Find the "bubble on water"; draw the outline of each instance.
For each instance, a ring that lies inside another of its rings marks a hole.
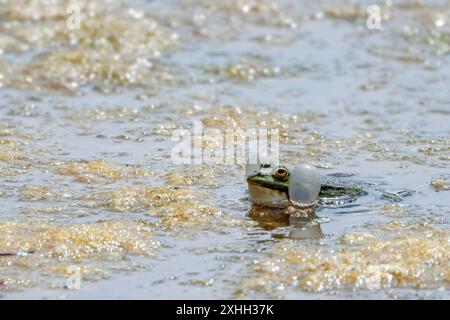
[[[225,168],[221,166],[205,165],[197,165],[195,166],[182,166],[175,170],[166,173],[165,176],[166,182],[171,185],[178,186],[184,186],[195,185],[201,188],[205,188],[214,189],[220,187],[219,179],[226,176],[230,176],[230,171]]]
[[[32,284],[36,280],[43,281],[69,275],[68,265],[79,265],[83,279],[92,280],[105,277],[107,268],[112,267],[116,270],[122,267],[128,269],[131,262],[127,260],[127,256],[154,256],[161,243],[152,239],[153,232],[149,225],[143,222],[110,220],[101,222],[69,225],[57,225],[50,222],[0,222],[0,270],[2,274],[0,278],[0,291],[18,289]],[[17,269],[24,272],[17,273]]]
[[[442,176],[444,177],[437,178],[432,180],[430,184],[437,192],[446,190],[450,190],[450,177],[446,176]]]
[[[304,242],[285,240],[279,241],[258,264],[249,264],[250,270],[246,272],[239,287],[240,292],[244,295],[254,291],[261,292],[270,296],[275,288],[282,284],[287,287],[294,287],[309,292],[328,292],[345,289],[352,290],[377,290],[385,288],[436,288],[450,280],[449,230],[421,224],[412,223],[394,228],[383,225],[374,225],[369,232],[356,232],[344,234],[338,241],[346,246],[342,247],[326,246],[320,246]]]
[[[71,1],[67,0],[59,0],[47,6],[34,1],[6,1],[1,6],[6,8],[0,12],[0,27],[7,25],[11,38],[5,40],[1,36],[0,44],[6,44],[5,49],[15,51],[43,47],[53,47],[52,51],[40,55],[26,62],[13,66],[15,71],[11,76],[9,85],[39,90],[44,89],[56,90],[68,94],[74,94],[84,85],[89,84],[101,92],[111,92],[121,86],[134,86],[150,88],[158,87],[160,83],[169,83],[175,79],[158,60],[161,53],[169,51],[176,46],[177,38],[171,30],[160,25],[150,17],[140,18],[143,13],[135,10],[127,10],[118,2],[104,1],[94,4],[84,0],[77,2],[83,13],[81,28],[75,32],[66,27],[67,14],[66,10]]]
[[[56,167],[56,173],[63,175],[70,175],[75,177],[78,181],[86,183],[113,182],[119,179],[136,178],[150,175],[150,172],[143,170],[137,169],[131,166],[123,165],[114,163],[101,159],[90,161],[71,161]]]
[[[102,108],[92,109],[90,108],[86,110],[82,110],[75,112],[68,116],[68,118],[73,120],[80,121],[111,121],[120,120],[135,121],[139,116],[139,110],[135,108]]]

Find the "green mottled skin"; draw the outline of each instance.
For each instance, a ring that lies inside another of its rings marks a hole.
[[[254,175],[247,178],[248,183],[251,184],[258,185],[265,188],[276,190],[286,193],[288,196],[288,181],[278,179],[272,175],[264,174],[259,173],[259,174]],[[321,198],[330,198],[343,196],[356,194],[362,191],[360,187],[354,186],[333,185],[331,181],[329,181],[325,183],[322,182],[321,189],[319,196]]]

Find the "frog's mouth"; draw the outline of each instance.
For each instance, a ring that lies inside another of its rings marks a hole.
[[[247,177],[247,181],[249,185],[257,185],[261,187],[273,190],[277,190],[283,192],[288,192],[288,182],[286,181],[276,181],[275,179],[268,175],[264,175],[258,174],[258,175]]]
[[[284,207],[289,206],[290,202],[288,190],[288,184],[280,181],[274,181],[270,176],[264,175],[256,175],[247,178],[249,192],[252,199],[254,203],[258,205],[262,205],[272,207]]]

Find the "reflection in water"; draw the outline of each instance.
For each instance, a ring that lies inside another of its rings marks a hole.
[[[253,206],[247,215],[259,224],[257,225],[265,230],[270,231],[283,227],[289,227],[289,232],[288,237],[292,239],[319,239],[324,237],[319,223],[315,214],[315,208],[299,209],[291,207],[281,209],[277,208],[270,208],[257,206]]]
[[[293,216],[289,216],[289,221],[290,229],[289,234],[289,238],[294,239],[319,239],[324,237],[319,221],[315,218],[305,218]]]

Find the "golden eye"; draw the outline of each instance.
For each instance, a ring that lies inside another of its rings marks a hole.
[[[275,178],[282,180],[286,180],[289,174],[288,170],[284,167],[279,167],[275,169],[273,174]]]

